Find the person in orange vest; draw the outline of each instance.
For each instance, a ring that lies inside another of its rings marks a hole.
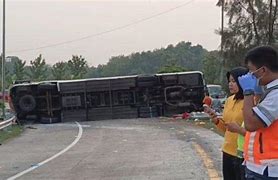
[[[245,62],[250,72],[249,73],[238,78],[240,84],[243,90],[244,96],[243,112],[245,128],[247,131],[245,136],[244,151],[244,156],[246,168],[246,179],[251,180],[267,179],[278,180],[278,54],[277,50],[270,46],[259,46],[249,51],[246,55]],[[264,86],[264,92],[259,103],[255,106],[254,99],[254,95],[260,86]]]
[[[206,90],[205,95],[205,96],[203,100],[203,104],[204,104],[210,107],[212,106],[212,98],[210,97],[208,92]]]

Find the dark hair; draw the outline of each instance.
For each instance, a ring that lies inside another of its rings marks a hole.
[[[243,91],[239,83],[238,78],[238,77],[248,73],[249,70],[247,68],[243,67],[237,67],[233,69],[226,74],[228,82],[229,82],[229,79],[230,75],[234,78],[235,82],[236,82],[239,89],[239,90],[235,95],[234,99],[239,100],[237,99],[242,99],[244,98]]]
[[[273,72],[278,72],[278,54],[277,50],[273,47],[269,46],[258,46],[260,47],[256,47],[247,52],[247,53],[245,57],[245,61],[246,65],[249,61],[250,62],[258,68],[265,66]]]

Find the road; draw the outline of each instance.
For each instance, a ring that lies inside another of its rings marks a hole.
[[[34,125],[27,125],[25,131],[21,136],[6,143],[0,146],[0,152],[1,156],[0,165],[0,179],[43,180],[49,179],[54,180],[66,179],[73,180],[86,180],[97,179],[110,180],[119,179],[123,180],[168,179],[221,179],[221,152],[220,148],[223,138],[211,131],[188,123],[182,120],[175,120],[162,118],[146,119],[107,120],[103,121],[80,122],[81,126],[76,123],[53,124],[49,125],[38,124]]]

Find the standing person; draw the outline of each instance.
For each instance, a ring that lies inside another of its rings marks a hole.
[[[261,179],[266,180],[278,180],[278,52],[273,47],[267,46],[261,46],[253,49],[248,52],[245,58],[245,62],[251,72],[246,75],[239,77],[239,81],[244,91],[244,104],[243,111],[245,127],[247,131],[245,138],[244,152],[244,156],[246,167],[246,178],[250,180],[257,180]],[[257,105],[253,102],[255,92],[259,85],[265,86],[265,91]]]
[[[235,165],[239,170],[240,172],[236,175],[238,176],[237,179],[243,180],[247,179],[245,177],[245,166],[243,165],[244,159],[243,155],[244,151],[244,141],[246,133],[246,131],[244,127],[244,121],[241,126],[236,123],[233,122],[226,125],[226,128],[231,132],[237,133],[238,134],[237,143],[237,157],[238,157],[235,161]]]
[[[244,162],[244,155],[243,157],[244,152],[244,148],[245,136],[247,132],[245,128],[244,127],[244,121],[241,126],[235,123],[231,123],[226,126],[227,129],[232,132],[237,133],[238,133],[237,146],[237,152],[238,160],[236,163],[238,164],[236,165],[240,167],[240,175],[241,180],[246,180],[245,174],[245,170],[246,168],[243,162]],[[256,88],[255,92],[254,103],[257,104],[262,95],[263,91],[263,89],[260,85],[260,87]]]
[[[243,119],[243,114],[242,110],[243,106],[243,92],[238,82],[238,77],[248,73],[248,69],[243,67],[238,67],[233,69],[227,73],[227,77],[229,84],[229,90],[232,95],[228,97],[225,103],[223,111],[223,118],[219,118],[216,116],[216,112],[208,107],[204,109],[211,117],[217,128],[224,133],[224,142],[222,146],[223,157],[222,162],[222,168],[223,176],[224,180],[241,180],[240,167],[238,164],[239,159],[237,155],[237,144],[238,134],[230,131],[229,128],[234,124],[241,126]]]
[[[207,106],[211,107],[212,103],[212,99],[209,95],[208,91],[205,91],[205,96],[203,100],[203,104],[207,105]]]

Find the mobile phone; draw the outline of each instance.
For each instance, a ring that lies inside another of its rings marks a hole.
[[[215,111],[207,105],[205,104],[203,105],[204,111],[204,112],[210,114],[211,113],[215,113]]]
[[[223,116],[222,115],[218,115],[220,116],[216,116],[218,117],[216,118],[224,124],[225,124],[227,123],[223,120]]]

